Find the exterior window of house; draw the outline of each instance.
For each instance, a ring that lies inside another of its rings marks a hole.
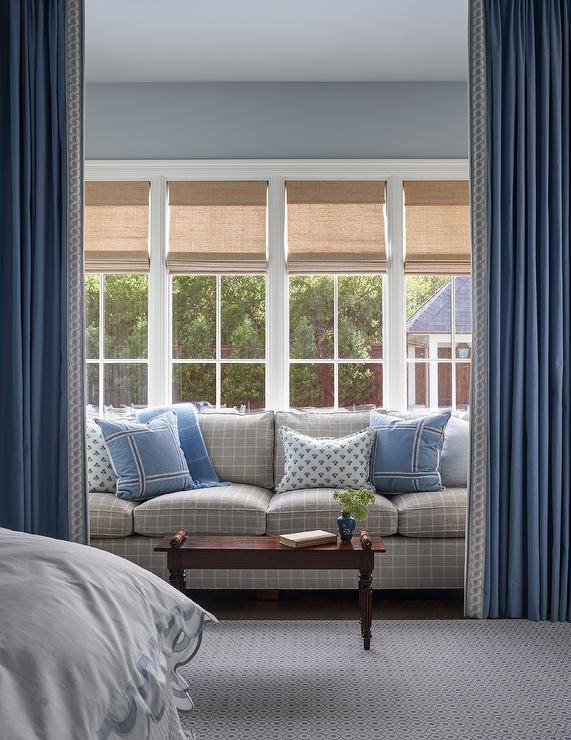
[[[469,406],[472,330],[468,184],[463,181],[413,181],[404,183],[405,202],[406,256],[406,322],[407,390],[408,408],[413,411],[434,408],[455,408],[466,411]]]
[[[173,402],[187,401],[219,407],[233,407],[246,412],[264,408],[266,392],[266,216],[267,182],[169,182],[169,248],[167,262],[171,278],[171,392]]]
[[[381,405],[383,400],[383,273],[386,269],[385,226],[385,183],[381,181],[292,181],[287,183],[287,254],[289,277],[289,373],[290,405],[297,408],[326,407],[354,408]]]
[[[88,411],[99,414],[107,409],[113,412],[127,406],[145,406],[148,401],[148,283],[149,182],[86,182],[85,201],[85,264],[86,380]]]

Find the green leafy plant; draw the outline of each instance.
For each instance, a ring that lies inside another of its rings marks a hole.
[[[354,517],[357,521],[361,522],[367,517],[368,511],[368,507],[375,499],[374,494],[368,489],[364,487],[360,489],[347,488],[342,491],[336,491],[333,495],[334,500],[339,502],[342,513],[347,513]]]

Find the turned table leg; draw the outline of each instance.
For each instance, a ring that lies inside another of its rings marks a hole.
[[[186,589],[185,570],[178,568],[169,568],[169,581],[173,587],[185,594],[186,594]]]
[[[361,634],[363,638],[365,651],[370,649],[372,614],[372,570],[360,570],[359,581],[359,605],[361,628]]]

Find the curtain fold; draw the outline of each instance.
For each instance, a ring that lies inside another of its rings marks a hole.
[[[82,280],[82,93],[83,87],[82,34],[83,10],[81,0],[7,0],[0,5],[0,468],[2,472],[2,494],[0,498],[0,526],[85,542],[87,534],[84,462]]]
[[[472,3],[472,16],[483,20],[486,58],[485,100],[487,140],[485,159],[487,194],[485,207],[486,232],[473,242],[474,253],[487,249],[487,279],[478,290],[487,292],[487,334],[475,351],[485,357],[487,369],[487,479],[484,494],[479,486],[471,483],[472,507],[478,509],[478,497],[485,495],[485,566],[480,608],[481,616],[563,620],[571,619],[569,558],[570,532],[571,389],[569,379],[571,343],[570,216],[570,66],[571,0],[486,0]],[[473,597],[478,591],[473,572],[478,555],[473,541],[478,523],[471,511],[468,551],[467,614],[478,616]],[[481,108],[472,112],[472,137],[483,112]],[[473,203],[473,222],[481,217]]]

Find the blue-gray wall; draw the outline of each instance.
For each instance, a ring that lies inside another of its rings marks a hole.
[[[462,158],[468,155],[467,87],[465,83],[364,83],[93,83],[87,85],[86,108],[86,157],[90,159],[212,158]]]

